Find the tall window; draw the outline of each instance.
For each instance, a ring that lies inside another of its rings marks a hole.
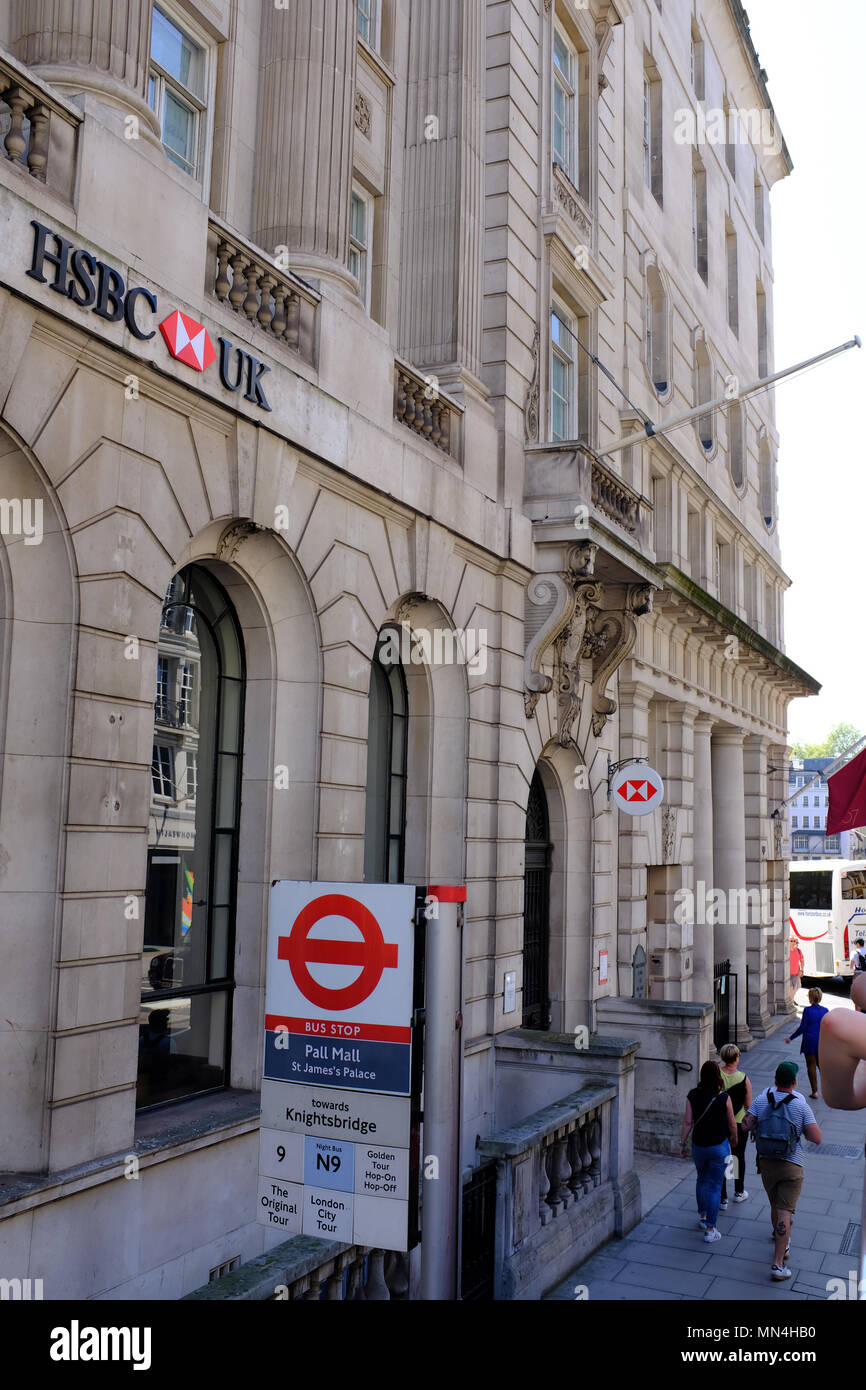
[[[160,631],[152,775],[153,793],[148,823],[148,856],[139,1024],[138,1105],[146,1107],[225,1087],[228,1077],[233,968],[244,689],[243,653],[239,628],[226,593],[208,572],[193,565],[176,577],[167,594]]]
[[[401,637],[408,641],[406,628],[387,627],[379,635],[376,652],[372,662],[369,699],[364,874],[366,882],[402,883],[404,874],[408,727],[408,705],[406,683],[401,661]]]
[[[729,222],[726,226],[725,242],[726,246],[726,274],[727,314],[728,324],[734,333],[738,335],[738,271],[737,238],[732,225]]]
[[[380,43],[380,0],[358,0],[357,9],[357,29],[360,36],[373,48],[378,50]]]
[[[579,183],[577,124],[577,98],[578,54],[558,26],[554,31],[553,70],[553,158],[576,187]]]
[[[690,70],[692,88],[697,99],[702,101],[705,96],[705,76],[704,45],[698,28],[693,20],[691,30]]]
[[[736,179],[736,141],[739,128],[739,122],[736,109],[732,112],[726,99],[723,105],[725,124],[725,158],[728,169],[732,177]]]
[[[644,180],[661,206],[663,185],[662,168],[662,93],[661,82],[657,72],[653,67],[646,66],[644,72],[643,107],[643,146]]]
[[[692,226],[693,264],[704,281],[708,283],[708,219],[706,173],[703,165],[695,155],[693,163],[692,190]]]
[[[573,335],[575,331],[575,321],[560,305],[555,305],[551,317],[551,439],[556,442],[576,439],[578,426],[577,417],[575,346]]]
[[[760,284],[757,289],[756,304],[758,364],[758,374],[760,378],[766,377],[769,373],[768,342],[768,325],[766,295]]]
[[[712,367],[706,343],[702,338],[696,345],[696,361],[697,405],[712,400],[713,378]],[[711,410],[697,418],[698,435],[703,447],[708,453],[713,449],[715,442],[714,414]]]
[[[738,491],[742,491],[745,481],[745,415],[740,401],[732,401],[728,407],[727,417],[728,421],[729,465],[733,484]]]
[[[153,10],[148,88],[148,102],[160,121],[163,146],[169,159],[193,177],[201,177],[206,101],[206,50],[191,37],[177,22],[155,6]]]
[[[646,355],[647,368],[655,389],[659,395],[665,395],[668,389],[670,376],[668,334],[668,303],[660,273],[654,265],[647,267],[647,288],[646,321],[647,328]]]
[[[764,194],[763,185],[758,174],[756,173],[754,185],[754,216],[756,231],[762,243],[765,239],[764,202]]]
[[[371,300],[371,268],[373,221],[373,200],[360,186],[356,185],[352,189],[351,206],[349,267],[352,274],[358,279],[361,290],[361,297],[369,313]]]
[[[771,531],[775,520],[775,483],[772,457],[768,441],[764,439],[760,443],[759,456],[760,506],[762,518],[767,529]]]

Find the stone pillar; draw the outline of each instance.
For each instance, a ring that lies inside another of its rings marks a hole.
[[[482,354],[482,245],[484,206],[484,78],[485,6],[457,0],[411,0],[408,88],[403,195],[403,235],[399,340],[401,353],[418,367],[436,370],[444,387],[459,392],[466,379],[478,386]]]
[[[653,984],[652,997],[691,1002],[693,994],[694,913],[682,911],[682,890],[690,886],[692,874],[692,781],[694,709],[679,702],[659,700],[653,702],[652,709],[655,713],[656,747],[650,758],[658,760],[658,768],[665,785],[664,802],[647,820],[653,822],[647,883],[648,953]]]
[[[693,799],[693,869],[696,904],[706,904],[706,897],[714,882],[713,843],[713,807],[711,749],[711,734],[713,722],[708,716],[699,716],[694,722]],[[700,1002],[713,1002],[714,926],[706,920],[706,910],[699,913],[703,920],[695,922],[692,996],[694,1000]]]
[[[353,154],[353,111],[357,38],[354,0],[293,0],[289,8],[263,4],[260,49],[260,96],[256,154],[254,240],[271,256],[278,246],[288,246],[291,269],[312,280],[327,279],[357,294],[358,287],[347,266]]]
[[[713,801],[713,848],[714,870],[713,887],[724,894],[725,912],[726,919],[740,914],[732,905],[741,903],[746,883],[745,801],[743,749],[744,732],[740,729],[722,728],[714,734],[711,746]],[[738,1040],[741,1046],[748,1041],[746,1018],[746,928],[740,921],[716,923],[714,934],[718,959],[730,959],[731,970],[738,975],[737,1004]]]
[[[746,880],[750,901],[749,915],[746,927],[747,961],[749,973],[749,1001],[747,1005],[747,1016],[750,1029],[754,1036],[766,1036],[771,1016],[768,1006],[768,941],[781,930],[781,924],[774,912],[774,905],[768,881],[768,866],[773,847],[769,837],[771,833],[767,805],[767,739],[751,734],[744,741],[745,834],[746,838]]]
[[[615,835],[618,821],[619,879],[617,897],[618,924],[617,937],[617,994],[629,998],[632,993],[632,959],[637,945],[642,944],[646,950],[647,908],[648,819],[622,815],[613,809]],[[642,682],[620,680],[618,686],[619,748],[618,760],[649,756],[649,704],[655,692],[651,686]]]
[[[146,99],[150,44],[152,0],[12,0],[10,34],[14,56],[63,93],[89,93],[100,101],[138,117],[140,134],[155,139],[159,137],[159,124]]]

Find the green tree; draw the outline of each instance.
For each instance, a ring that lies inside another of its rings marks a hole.
[[[802,741],[795,742],[792,746],[794,754],[799,758],[838,757],[864,736],[852,723],[840,722],[832,727],[827,736],[821,743],[813,744]]]

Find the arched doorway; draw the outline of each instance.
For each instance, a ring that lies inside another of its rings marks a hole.
[[[550,1022],[549,971],[550,941],[550,879],[552,846],[550,842],[549,817],[546,794],[537,768],[531,782],[527,809],[525,839],[523,982],[523,1028],[548,1029]]]

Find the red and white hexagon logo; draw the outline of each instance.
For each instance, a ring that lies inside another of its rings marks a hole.
[[[161,331],[172,356],[200,372],[204,371],[216,358],[216,352],[205,327],[177,309],[159,325]]]

